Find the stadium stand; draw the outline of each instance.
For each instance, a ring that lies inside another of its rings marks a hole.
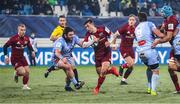
[[[171,5],[173,9],[175,14],[178,16],[180,15],[180,9],[179,4],[180,6],[180,1],[178,0],[1,0],[0,5],[0,14],[4,14],[23,15],[60,15],[65,14],[63,15],[88,16],[127,16],[131,13],[137,14],[137,12],[141,11],[145,12],[150,16],[159,16],[158,11],[163,5]]]

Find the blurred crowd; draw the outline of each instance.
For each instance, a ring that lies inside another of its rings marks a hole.
[[[136,15],[139,11],[144,12],[146,12],[148,16],[159,16],[159,8],[160,8],[164,5],[171,5],[173,9],[175,14],[179,17],[180,13],[180,0],[1,0],[0,5],[0,14],[22,15],[62,15],[85,16],[127,16],[132,13]]]

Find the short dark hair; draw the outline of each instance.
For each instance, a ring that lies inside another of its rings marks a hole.
[[[58,19],[61,18],[66,18],[65,15],[60,15]]]
[[[65,27],[63,33],[63,35],[65,35],[69,33],[70,32],[75,31],[70,27]]]
[[[88,18],[90,19],[87,19],[84,23],[85,26],[87,23],[93,23],[92,19]]]
[[[138,14],[138,18],[140,22],[147,21],[147,14],[144,12],[139,12]]]
[[[21,23],[17,25],[19,26],[17,27],[26,27],[25,24]]]

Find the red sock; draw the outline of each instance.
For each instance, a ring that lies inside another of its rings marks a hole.
[[[97,88],[99,89],[104,81],[106,77],[99,77],[98,79],[98,83],[96,87]]]
[[[171,78],[175,86],[176,90],[176,91],[180,91],[180,86],[179,86],[177,74],[173,74],[175,75],[171,76]]]
[[[29,79],[29,75],[25,75],[24,77],[23,75],[23,84],[26,85],[27,84]]]
[[[23,76],[19,74],[17,70],[16,72],[16,76]]]
[[[123,70],[124,68],[128,68],[128,67],[127,63],[126,63],[122,65]]]
[[[107,70],[106,75],[109,74],[113,74],[113,72],[112,68],[109,70]]]

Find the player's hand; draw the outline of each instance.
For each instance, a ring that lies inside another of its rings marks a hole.
[[[155,48],[158,43],[159,43],[159,39],[155,39],[154,42],[153,42],[151,47],[154,48]]]
[[[117,45],[115,44],[111,44],[110,46],[112,50],[117,50]]]
[[[106,47],[109,47],[110,46],[110,42],[106,41],[105,44]]]
[[[67,58],[62,58],[62,60],[66,65],[67,63]]]
[[[35,58],[35,52],[33,50],[32,55],[32,57]]]
[[[8,64],[9,64],[9,57],[7,56],[5,56],[5,63]]]
[[[94,42],[98,42],[99,40],[100,39],[94,36]]]

